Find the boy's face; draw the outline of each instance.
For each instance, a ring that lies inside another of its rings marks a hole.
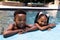
[[[37,20],[39,24],[43,26],[46,25],[47,25],[47,18],[44,16],[43,16]]]
[[[15,22],[18,27],[23,28],[25,27],[26,19],[26,15],[24,14],[17,14],[15,17]]]

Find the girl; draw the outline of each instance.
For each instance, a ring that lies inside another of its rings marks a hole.
[[[46,14],[38,13],[35,20],[35,26],[41,30],[42,30],[50,29],[55,26],[55,24],[49,24],[49,16]]]

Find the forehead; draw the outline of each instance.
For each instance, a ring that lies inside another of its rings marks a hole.
[[[27,15],[23,14],[18,14],[15,16],[21,17],[25,17]]]
[[[38,19],[42,20],[47,20],[47,17],[45,16],[40,16],[42,17]]]

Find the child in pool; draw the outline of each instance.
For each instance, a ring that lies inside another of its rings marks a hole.
[[[49,24],[49,19],[48,15],[44,14],[42,14],[38,13],[35,20],[35,26],[41,30],[46,30],[46,29],[50,30],[51,28],[55,26],[55,24]]]
[[[7,31],[6,29],[3,33],[3,35],[8,35],[10,34],[21,33],[19,34],[24,33],[35,29],[33,28],[35,27],[30,27],[33,25],[27,25],[26,22],[26,12],[25,12],[22,10],[17,10],[16,12],[15,10],[14,17],[14,21],[15,23],[9,25],[9,28],[8,26]]]

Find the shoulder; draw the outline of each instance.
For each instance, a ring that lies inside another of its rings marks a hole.
[[[37,26],[39,24],[35,23],[34,26]]]
[[[14,26],[14,24],[9,24],[8,29],[11,28],[15,27]]]
[[[34,25],[32,24],[26,24],[26,26],[31,27]]]
[[[13,26],[15,24],[9,24],[9,27]]]

